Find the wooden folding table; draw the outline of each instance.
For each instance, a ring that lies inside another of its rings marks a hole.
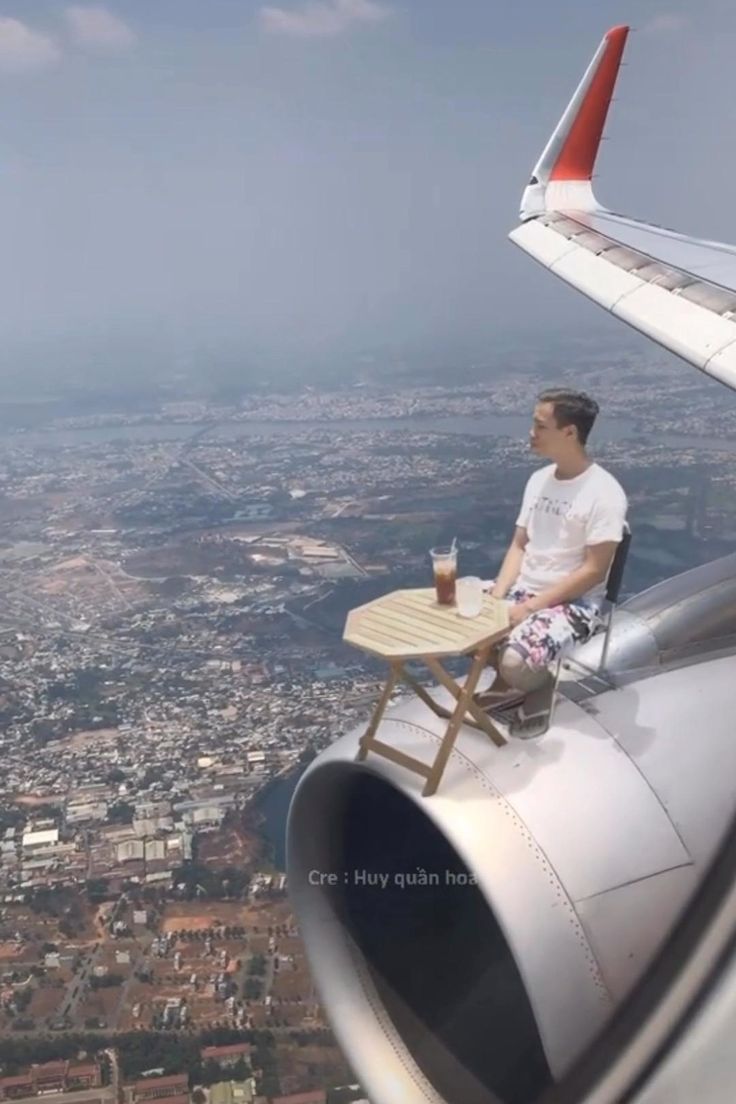
[[[485,595],[480,615],[472,618],[461,617],[454,606],[439,606],[434,588],[395,591],[349,612],[344,633],[344,641],[388,661],[390,670],[379,700],[367,729],[360,741],[358,760],[364,760],[370,751],[383,756],[426,778],[423,795],[430,796],[436,792],[458,732],[463,723],[482,729],[498,747],[507,742],[490,718],[472,699],[478,680],[492,649],[509,631],[507,603]],[[448,719],[448,724],[434,762],[428,764],[406,754],[377,738],[376,733],[394,688],[401,679],[411,686],[423,702],[437,715]],[[426,689],[404,668],[407,660],[422,661],[441,685],[455,698],[455,707],[451,711],[438,704]],[[461,686],[441,664],[439,659],[472,654],[473,660],[465,683]]]

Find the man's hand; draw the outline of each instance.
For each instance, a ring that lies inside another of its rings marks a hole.
[[[510,628],[514,628],[532,614],[535,611],[530,607],[527,601],[515,603],[509,606],[508,612]]]
[[[482,590],[491,597],[498,600],[506,600],[507,596],[507,591],[497,585],[494,580],[484,580],[482,583]]]

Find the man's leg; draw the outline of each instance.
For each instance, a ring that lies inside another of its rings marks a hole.
[[[496,675],[489,689],[478,695],[482,705],[516,703],[530,690],[535,688],[537,680],[527,677],[527,669],[524,659],[504,641],[494,647],[489,657],[489,665],[496,670]]]
[[[528,654],[524,654],[520,649],[510,643],[505,649],[501,658],[499,670],[501,678],[507,683],[509,687],[522,692],[527,696],[544,684],[547,671],[546,665],[540,668],[530,665]]]
[[[527,718],[534,717],[545,718],[545,730],[553,703],[556,678],[548,666],[541,669],[530,666],[527,660],[516,650],[508,648],[502,666],[510,683],[524,693],[523,699],[510,708],[511,715],[506,713],[511,725],[511,733],[517,735],[538,735],[538,725],[534,727],[534,731],[524,732],[523,723]]]
[[[476,695],[476,699],[483,708],[518,702],[519,698],[519,689],[509,680],[508,671],[504,671],[503,658],[508,649],[508,641],[504,640],[493,646],[489,655],[488,665],[496,670],[496,675],[489,689]],[[514,587],[508,592],[508,600],[512,602],[520,602],[532,595],[522,589]],[[490,592],[496,580],[488,580],[483,583],[483,589]]]
[[[565,604],[542,610],[530,616],[513,630],[501,662],[501,672],[505,680],[525,694],[523,702],[511,726],[512,733],[520,735],[536,735],[545,730],[554,697],[555,679],[552,668],[562,653],[573,644],[588,638],[595,624],[596,612],[593,608],[572,604]],[[545,723],[525,723],[532,717],[541,717]]]

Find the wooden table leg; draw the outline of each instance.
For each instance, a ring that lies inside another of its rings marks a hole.
[[[436,792],[458,732],[463,722],[468,705],[487,660],[488,648],[478,650],[464,686],[460,689],[455,682],[454,687],[458,692],[456,705],[451,717],[441,745],[433,764],[423,791],[423,796],[430,796]],[[448,678],[443,669],[443,674]]]
[[[401,674],[403,664],[391,664],[390,671],[380,698],[367,729],[361,738],[359,744],[359,749],[356,759],[360,761],[365,760],[391,695]]]
[[[438,716],[446,719],[450,717],[452,711],[438,704],[432,697],[422,684],[407,672],[402,669],[400,677],[430,709]],[[457,693],[453,696],[457,699]]]
[[[475,702],[472,695],[466,704],[466,711],[473,717],[472,725],[481,729],[489,736],[496,746],[504,746],[507,742],[503,736],[498,730],[491,719],[479,705]],[[458,701],[461,688],[444,669],[437,659],[430,657],[425,657],[425,663],[437,679],[453,696]],[[487,660],[488,649],[483,649],[476,654],[476,660],[481,659],[483,668]]]

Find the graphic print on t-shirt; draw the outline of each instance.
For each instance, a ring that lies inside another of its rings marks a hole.
[[[573,502],[561,499],[557,500],[545,495],[539,495],[531,506],[532,512],[551,514],[558,517],[566,516]]]

